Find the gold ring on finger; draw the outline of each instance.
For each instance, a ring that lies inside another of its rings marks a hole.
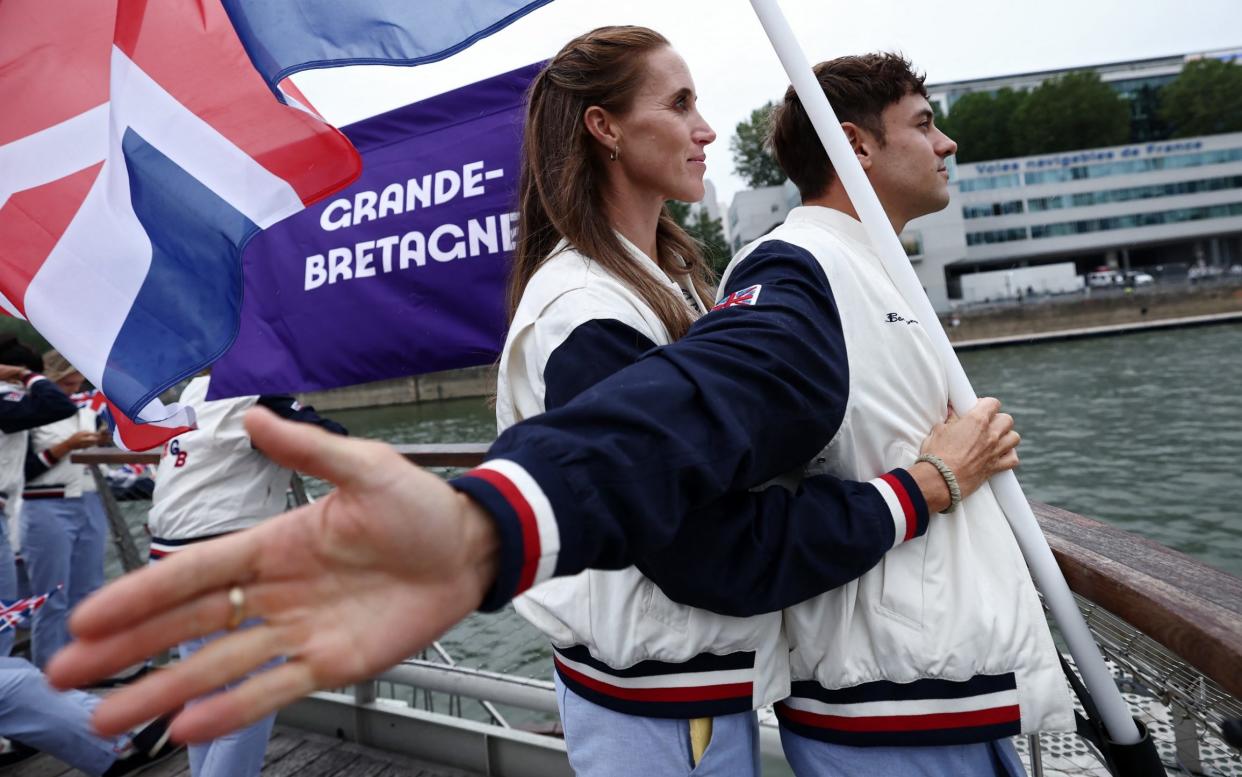
[[[228,601],[231,606],[231,610],[226,627],[229,631],[235,630],[243,621],[245,617],[245,594],[243,588],[238,585],[234,585],[228,592]]]

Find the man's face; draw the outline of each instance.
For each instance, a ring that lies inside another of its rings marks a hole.
[[[948,177],[945,158],[956,152],[957,144],[935,126],[930,105],[924,96],[912,93],[885,108],[881,116],[886,134],[885,143],[881,145],[865,130],[860,131],[868,138],[872,158],[867,174],[889,216],[904,222],[943,209],[949,202]]]

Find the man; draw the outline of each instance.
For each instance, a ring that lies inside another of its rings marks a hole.
[[[746,500],[748,488],[797,469],[844,432],[849,382],[842,318],[824,270],[809,252],[781,250],[737,265],[722,290],[723,301],[679,342],[651,351],[636,364],[598,383],[562,407],[515,425],[493,445],[488,463],[453,482],[456,493],[377,443],[337,440],[253,412],[246,422],[256,444],[277,462],[338,483],[338,490],[312,507],[274,519],[258,529],[214,542],[120,582],[81,609],[72,621],[79,639],[49,669],[59,683],[76,683],[179,639],[260,614],[271,624],[222,640],[236,649],[194,659],[110,698],[95,716],[101,731],[111,731],[204,692],[281,654],[293,656],[287,663],[188,710],[174,724],[175,736],[203,740],[246,723],[312,690],[367,676],[403,658],[475,608],[495,609],[539,581],[589,568],[616,568],[651,559],[653,577],[675,577],[659,556],[697,522],[713,529],[699,540],[705,552],[679,560],[688,571],[707,564],[713,573],[698,576],[698,590],[734,587],[748,597],[738,606],[779,608],[826,590],[805,550],[813,547],[823,515],[766,516],[764,521],[709,524],[717,500]],[[926,529],[928,505],[939,511],[952,505],[950,490],[935,468],[921,463],[906,473],[931,471],[927,485],[880,488],[864,482],[838,480],[840,494],[870,492],[890,506],[899,537]],[[989,465],[972,467],[971,491],[993,472],[1013,467],[1016,436],[992,399],[953,423],[989,431],[975,439]],[[374,624],[377,611],[409,613],[398,628]],[[748,595],[739,580],[755,582],[757,595]],[[913,462],[918,444],[903,453]]]
[[[930,525],[926,536],[896,547],[860,579],[785,610],[784,630],[791,646],[791,696],[776,707],[787,757],[798,775],[950,775],[1024,774],[1009,736],[1044,729],[1073,729],[1072,710],[1054,645],[1017,545],[987,485]],[[726,272],[726,278],[771,261],[811,260],[824,276],[842,320],[834,334],[849,381],[848,391],[824,410],[840,422],[813,469],[854,481],[908,458],[942,416],[948,401],[947,382],[936,352],[885,271],[793,88],[771,118],[771,145],[782,168],[799,189],[804,205],[792,211],[784,224],[742,251]],[[911,220],[943,208],[950,202],[945,161],[957,145],[936,127],[922,80],[899,55],[880,54],[836,59],[816,66],[815,73],[896,232]],[[684,597],[695,597],[693,586],[677,585]]]

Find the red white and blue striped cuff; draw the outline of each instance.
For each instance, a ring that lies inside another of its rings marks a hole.
[[[480,606],[481,611],[494,611],[530,588],[551,578],[555,572],[561,545],[560,534],[551,503],[538,482],[518,463],[505,459],[492,459],[451,481],[451,485],[469,496],[481,505],[495,521],[501,540],[501,560],[496,582]]]
[[[924,496],[911,475],[905,469],[895,469],[868,482],[880,493],[888,508],[894,524],[894,538],[893,547],[922,535],[926,533],[929,521],[929,512]]]

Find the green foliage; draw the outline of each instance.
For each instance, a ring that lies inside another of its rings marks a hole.
[[[745,180],[751,189],[783,184],[787,178],[766,146],[766,140],[770,116],[776,104],[771,101],[751,112],[749,119],[739,123],[733,136],[730,141],[730,147],[734,160],[734,171]]]
[[[953,105],[951,114],[944,119],[937,119],[937,125],[958,143],[957,161],[964,163],[1005,158],[1023,155],[1022,151],[1017,147],[1011,127],[1015,113],[1026,99],[1026,94],[1005,88],[994,94],[983,92],[970,93],[959,98]]]
[[[51,345],[38,333],[30,323],[24,320],[0,315],[0,338],[15,337],[23,343],[32,348],[36,353],[41,354],[51,349]]]
[[[1130,133],[1130,111],[1128,102],[1091,71],[1081,71],[1046,81],[1026,96],[1013,112],[1011,129],[1015,144],[1016,155],[1031,155],[1123,144],[1129,141]]]
[[[1213,59],[1201,59],[1187,63],[1176,80],[1164,87],[1161,93],[1160,115],[1172,127],[1172,137],[1181,137],[1242,131],[1242,68],[1231,63]]]
[[[705,259],[713,271],[718,275],[724,270],[731,258],[731,252],[724,236],[721,220],[711,218],[704,207],[692,211],[691,206],[682,202],[670,200],[666,202],[669,213],[700,245]]]

